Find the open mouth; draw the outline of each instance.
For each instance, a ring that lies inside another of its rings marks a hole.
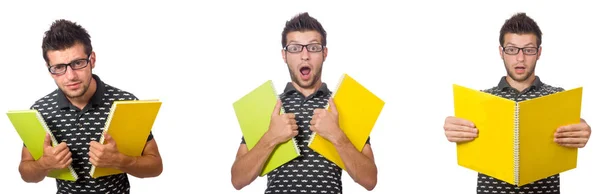
[[[523,66],[519,66],[515,67],[516,74],[517,73],[524,73],[526,68]]]
[[[308,80],[310,78],[311,68],[307,66],[303,66],[305,67],[301,67],[300,70],[301,78],[304,80]]]

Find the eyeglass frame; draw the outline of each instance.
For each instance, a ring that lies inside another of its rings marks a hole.
[[[320,51],[311,51],[307,50],[307,52],[316,53],[322,52],[325,48],[325,46],[320,43],[312,43],[308,44],[290,44],[286,45],[283,49],[287,52],[294,53],[301,53],[305,48],[308,49],[307,47],[310,45],[319,45],[321,47]],[[293,46],[291,45],[297,46],[301,46],[301,50],[297,52],[290,52],[288,49],[289,46]]]
[[[508,55],[518,55],[520,51],[521,52],[525,55],[529,55],[529,56],[533,55],[537,55],[539,52],[539,48],[540,48],[539,46],[535,47],[521,47],[509,46],[505,46],[507,47],[502,46],[502,49],[503,53],[507,54]],[[506,53],[505,49],[508,47],[512,48],[516,48],[517,50],[518,51],[514,54],[510,54]],[[535,53],[533,54],[526,54],[524,51],[524,49],[530,49],[533,48],[535,49]]]
[[[68,69],[66,68],[69,67],[73,70],[77,70],[82,69],[87,67],[91,61],[91,54],[90,54],[86,57],[88,58],[82,58],[73,60],[70,62],[65,64],[65,63],[53,65],[51,67],[48,63],[47,66],[47,68],[50,73],[54,75],[62,75],[66,73]],[[65,67],[65,71],[61,73],[53,73],[51,69],[54,67],[58,66],[62,66],[63,64]],[[84,67],[79,68],[74,68],[73,66],[75,62],[80,61],[80,60],[84,60],[86,62]]]

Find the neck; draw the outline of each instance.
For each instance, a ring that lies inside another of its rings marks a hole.
[[[90,86],[89,87],[87,91],[82,96],[73,98],[69,97],[67,97],[70,103],[77,107],[77,108],[82,109],[86,106],[94,94],[97,88],[97,86],[96,82],[94,78],[91,78]]]
[[[297,83],[293,82],[292,83],[295,88],[306,97],[316,92],[317,89],[321,87],[322,83],[322,82],[319,78],[313,85],[305,88],[299,86]]]
[[[521,81],[517,81],[513,79],[509,76],[507,74],[506,79],[506,80],[510,86],[516,89],[520,92],[533,85],[533,84],[535,80],[535,74],[532,74],[530,77],[525,80]]]

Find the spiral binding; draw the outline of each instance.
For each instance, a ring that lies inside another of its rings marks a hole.
[[[519,105],[520,104],[516,103],[514,119],[514,167],[514,176],[515,184],[518,185],[519,183]]]
[[[45,130],[50,136],[53,146],[55,146],[59,144],[58,142],[49,128],[46,124],[45,122],[41,122],[42,125]],[[80,179],[79,178],[77,174],[71,164],[70,166],[69,164],[68,168],[71,174],[74,178],[76,180]],[[38,120],[43,121],[44,121],[44,119],[40,113],[41,112],[36,111],[36,113]]]

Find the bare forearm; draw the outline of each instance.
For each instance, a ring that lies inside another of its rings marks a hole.
[[[346,136],[344,135],[336,142],[334,144],[345,166],[348,173],[353,179],[354,181],[358,183],[366,189],[370,191],[374,188],[377,183],[377,168],[373,160],[366,156],[362,153],[358,151]]]
[[[248,185],[256,179],[261,171],[266,161],[273,150],[276,144],[269,142],[266,138],[262,138],[255,147],[242,156],[236,159],[231,169],[232,183],[235,189],[239,190]]]
[[[149,155],[134,157],[122,155],[122,166],[118,167],[118,169],[126,173],[139,178],[143,178],[154,177],[158,176],[162,173],[163,167],[161,157],[153,155]]]
[[[22,161],[19,166],[19,171],[21,175],[21,177],[25,182],[32,183],[36,183],[42,181],[49,172],[51,170],[44,169],[38,162],[34,161]]]

